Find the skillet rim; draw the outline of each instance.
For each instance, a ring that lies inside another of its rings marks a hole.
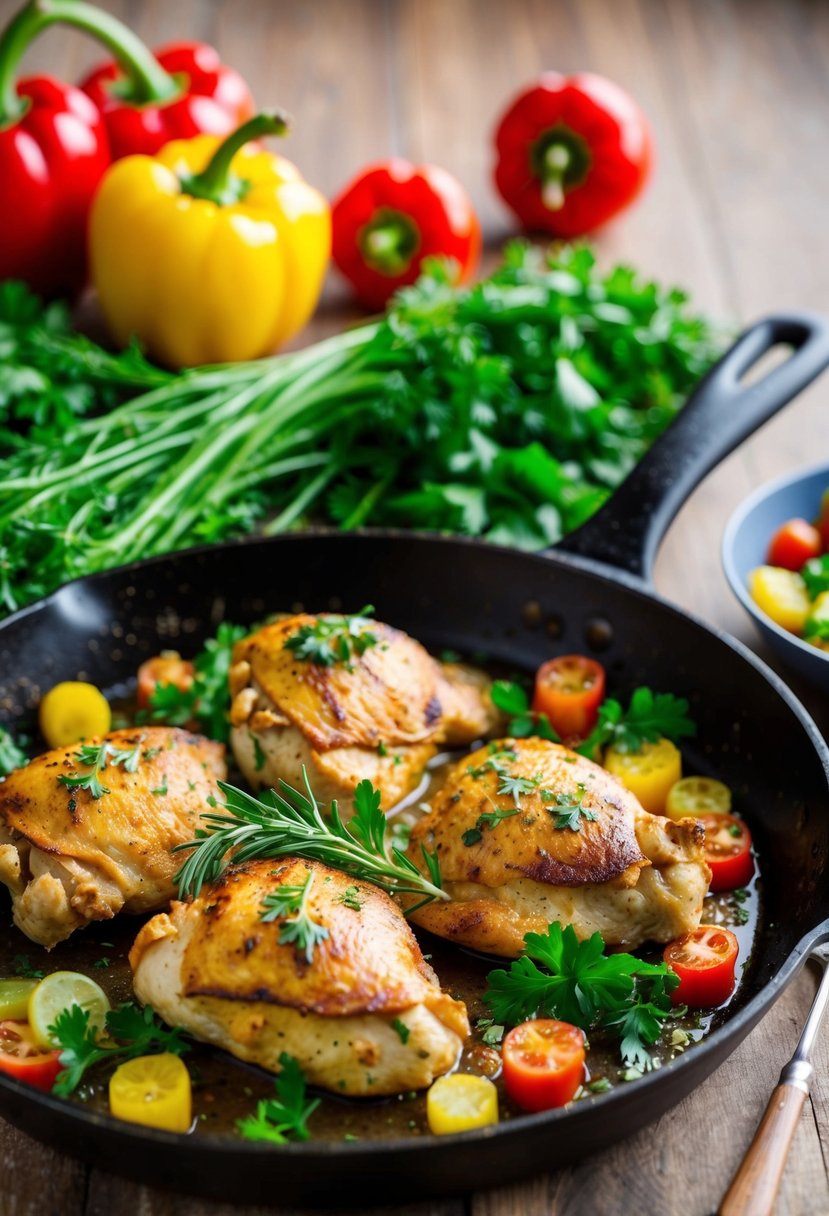
[[[551,561],[623,589],[713,636],[756,670],[789,709],[809,739],[825,772],[829,796],[829,747],[809,713],[781,677],[741,641],[662,596],[649,582],[605,562],[558,550],[524,551],[472,537],[398,529],[360,529],[347,531],[318,527],[269,537],[255,535],[217,544],[206,544],[151,557],[73,579],[47,595],[0,621],[0,643],[7,631],[51,606],[77,586],[94,586],[114,577],[143,572],[164,564],[210,555],[214,559],[236,549],[309,542],[314,539],[403,540],[485,551],[541,566]],[[612,1111],[613,1105],[624,1107],[634,1096],[646,1103],[655,1088],[668,1089],[673,1077],[700,1070],[705,1078],[717,1068],[702,1068],[711,1054],[729,1054],[768,1010],[802,966],[812,948],[829,939],[829,916],[808,929],[794,945],[783,963],[752,999],[705,1036],[694,1048],[632,1082],[556,1110],[514,1116],[493,1126],[439,1137],[441,1147],[505,1140],[531,1130],[552,1129],[576,1115],[581,1122],[599,1102],[602,1110]],[[281,1157],[311,1163],[317,1160],[374,1158],[379,1154],[410,1159],[436,1149],[435,1137],[418,1136],[350,1142],[330,1141],[287,1142],[275,1153],[273,1145],[236,1140],[228,1136],[182,1142],[181,1135],[135,1125],[36,1090],[0,1072],[0,1090],[63,1121],[79,1124],[90,1131],[101,1129],[127,1147],[136,1142],[195,1155],[216,1154],[227,1160],[268,1158],[277,1169]]]

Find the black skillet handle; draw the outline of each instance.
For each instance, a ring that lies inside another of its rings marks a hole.
[[[554,547],[556,551],[595,559],[649,581],[658,546],[680,507],[705,475],[757,428],[806,387],[829,363],[829,319],[818,314],[796,313],[766,317],[747,329],[700,383],[679,415],[602,508],[589,521]],[[757,361],[778,344],[792,347],[788,358],[752,384],[741,382]]]

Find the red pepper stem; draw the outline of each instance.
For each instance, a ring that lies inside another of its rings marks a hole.
[[[110,49],[130,82],[130,100],[138,104],[168,100],[180,94],[180,87],[171,75],[164,70],[141,40],[126,26],[110,14],[82,0],[29,0],[6,28],[0,38],[0,124],[17,120],[27,107],[17,95],[15,77],[19,63],[28,47],[43,30],[54,24],[65,24],[86,31]]]
[[[257,114],[243,124],[223,140],[202,172],[187,179],[182,185],[185,192],[200,198],[210,199],[220,204],[227,201],[228,197],[235,193],[231,176],[231,166],[234,156],[245,144],[268,135],[284,135],[288,130],[288,119],[284,113],[276,110]]]
[[[358,233],[358,242],[366,263],[375,271],[391,277],[396,277],[406,272],[420,244],[419,232],[413,220],[402,212],[384,208],[378,211],[369,223]]]
[[[565,190],[564,185],[567,173],[572,163],[572,152],[566,143],[557,141],[549,144],[544,153],[542,168],[542,201],[549,210],[556,211],[563,207],[565,200]]]

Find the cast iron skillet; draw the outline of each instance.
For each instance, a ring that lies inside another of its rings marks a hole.
[[[707,765],[736,790],[758,844],[765,887],[765,917],[739,1003],[703,1043],[641,1080],[556,1112],[517,1118],[484,1131],[453,1137],[271,1147],[232,1140],[188,1139],[134,1127],[0,1078],[0,1114],[24,1131],[106,1168],[150,1183],[235,1200],[301,1204],[381,1201],[393,1190],[409,1199],[488,1186],[565,1164],[616,1141],[656,1118],[700,1083],[739,1043],[796,973],[811,946],[828,938],[829,752],[812,721],[780,679],[740,644],[656,597],[648,581],[658,542],[685,497],[718,460],[812,380],[829,361],[829,324],[816,316],[791,315],[765,319],[746,332],[695,392],[682,414],[600,513],[551,554],[529,555],[469,541],[387,533],[296,535],[196,550],[79,580],[0,625],[0,716],[10,723],[32,714],[41,689],[80,675],[110,690],[128,682],[140,661],[166,643],[191,653],[222,618],[246,623],[301,604],[315,611],[375,604],[377,616],[407,630],[429,646],[484,651],[510,666],[531,670],[554,652],[593,650],[609,668],[609,687],[624,693],[639,683],[690,697],[699,728],[698,764]],[[763,354],[781,342],[794,348],[787,361],[750,386],[740,381]]]

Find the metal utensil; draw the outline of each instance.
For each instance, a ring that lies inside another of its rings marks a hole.
[[[809,1086],[814,1070],[811,1060],[811,1054],[818,1031],[829,1004],[829,943],[816,948],[809,956],[823,966],[823,975],[794,1054],[783,1068],[754,1137],[719,1209],[719,1216],[767,1216],[771,1213],[783,1174],[790,1146],[805,1102],[809,1094]]]

